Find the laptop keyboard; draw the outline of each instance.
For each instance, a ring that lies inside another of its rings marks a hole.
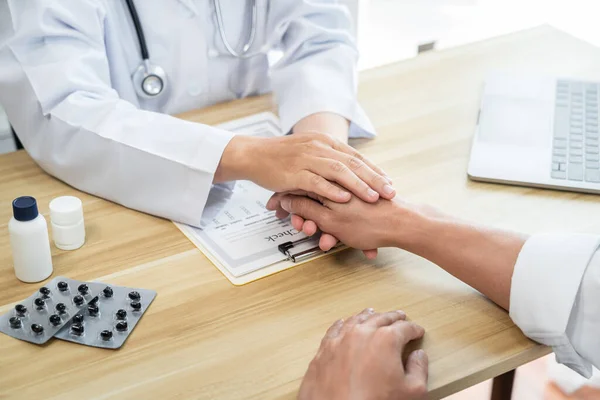
[[[552,156],[551,177],[555,179],[562,179],[576,181],[600,182],[600,153],[598,117],[599,113],[598,98],[600,84],[571,81],[558,81],[556,86],[554,130]]]

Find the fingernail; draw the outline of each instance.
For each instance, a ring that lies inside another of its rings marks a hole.
[[[421,349],[414,351],[415,355],[413,356],[420,360],[424,360],[427,357],[425,351]]]
[[[406,317],[406,313],[400,310],[396,310],[397,313],[404,317]]]
[[[282,199],[280,204],[282,209],[283,209],[288,212],[291,212],[291,200],[289,199]]]
[[[391,184],[393,183],[392,179],[388,176],[387,175],[383,177],[389,182],[387,183]]]
[[[367,191],[368,196],[371,197],[377,197],[378,195],[378,193],[373,190],[369,188]]]
[[[350,199],[351,195],[349,192],[344,191],[340,191],[339,194],[339,198],[342,200],[346,200],[346,201]]]
[[[368,308],[367,311],[369,313],[374,313],[374,309],[372,308]]]
[[[394,189],[389,185],[385,184],[387,185],[384,185],[383,190],[384,194],[388,195],[392,195],[390,194],[394,193]]]

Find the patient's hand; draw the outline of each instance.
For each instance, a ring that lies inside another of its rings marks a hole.
[[[274,209],[280,208],[287,213],[299,216],[315,223],[318,228],[340,240],[348,246],[363,250],[375,249],[381,247],[400,246],[399,239],[404,238],[412,229],[418,229],[418,209],[399,200],[381,200],[375,203],[369,204],[355,198],[344,204],[331,202],[323,198],[315,200],[305,196],[301,196],[285,194],[276,194],[269,202],[269,208]],[[294,223],[296,230],[298,223],[297,219]],[[304,232],[309,234],[312,232],[307,232],[305,223]],[[277,215],[284,216],[280,210]]]
[[[274,194],[268,202],[266,208],[275,211],[278,218],[283,219],[288,217],[290,213],[281,208],[280,201],[285,195],[307,196],[318,201],[323,198],[313,193],[309,193],[304,191],[294,191],[296,192],[280,193]],[[291,220],[292,226],[298,231],[302,232],[309,236],[314,235],[319,229],[314,221],[310,220],[306,220],[298,214],[291,214]],[[323,232],[319,240],[319,247],[324,251],[328,251],[337,245],[338,239],[334,236],[326,232]],[[362,251],[368,259],[375,259],[378,253],[377,249],[366,249]]]
[[[424,334],[424,329],[414,323],[405,321],[405,313],[397,311],[380,314],[368,309],[344,321],[340,320],[330,327],[322,341],[317,354],[311,363],[303,380],[298,396],[299,400],[325,399],[332,400],[343,399],[390,400],[413,400],[426,398],[427,392],[428,359],[423,350],[413,351],[404,363],[401,355],[410,341],[420,339]]]

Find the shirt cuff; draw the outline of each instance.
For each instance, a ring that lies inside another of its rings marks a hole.
[[[580,356],[574,348],[567,334],[567,327],[583,276],[590,261],[600,244],[600,237],[591,235],[575,234],[540,234],[532,237],[526,242],[518,257],[513,273],[510,297],[510,317],[525,335],[538,342],[553,347],[557,361],[568,366],[583,376],[590,377],[592,372],[591,363]]]
[[[337,74],[321,73],[318,79],[298,79],[281,87],[277,94],[277,98],[279,105],[279,113],[282,132],[289,133],[297,122],[310,115],[321,112],[329,112],[337,114],[351,121],[349,133],[349,138],[374,138],[376,134],[373,126],[366,114],[357,102],[352,85],[341,82]],[[327,93],[323,92],[323,87],[327,87]]]
[[[188,185],[189,189],[184,196],[184,202],[187,206],[180,209],[179,215],[172,218],[174,221],[179,222],[193,226],[199,227],[203,211],[207,202],[210,191],[213,187],[214,176],[226,147],[235,135],[231,132],[217,128],[209,127],[205,127],[210,130],[205,136],[201,148],[196,149],[197,160],[192,166],[192,171],[188,176],[189,181]],[[219,185],[227,188],[232,189],[236,182],[232,182]]]

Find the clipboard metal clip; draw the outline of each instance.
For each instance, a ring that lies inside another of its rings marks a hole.
[[[303,261],[310,258],[322,253],[323,252],[318,245],[304,250],[301,250],[297,252],[293,252],[294,247],[307,242],[314,240],[314,238],[310,237],[305,238],[295,241],[291,241],[280,244],[278,248],[280,252],[287,256],[288,260],[294,262],[294,263]]]

